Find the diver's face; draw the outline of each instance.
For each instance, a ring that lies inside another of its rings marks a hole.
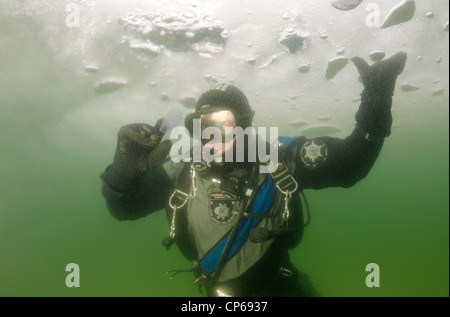
[[[217,155],[222,155],[226,152],[232,148],[236,137],[232,134],[232,130],[236,127],[236,121],[234,115],[231,111],[227,110],[221,110],[207,114],[203,114],[200,116],[201,124],[202,142],[202,146],[203,150],[209,151],[214,150],[215,147],[217,152],[218,151]],[[220,130],[220,135],[211,134],[213,130],[217,131]],[[218,128],[216,129],[206,129],[211,127]]]

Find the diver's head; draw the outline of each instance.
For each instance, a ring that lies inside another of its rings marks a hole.
[[[193,119],[201,119],[201,126],[202,142],[203,148],[207,147],[212,147],[213,143],[209,135],[205,137],[204,132],[210,132],[205,128],[214,127],[220,129],[222,136],[221,142],[222,154],[234,146],[235,137],[227,139],[227,135],[230,130],[225,128],[233,128],[240,127],[244,130],[248,127],[252,125],[252,121],[254,114],[244,93],[234,86],[226,84],[217,84],[201,95],[197,102],[195,112],[187,116],[185,120],[185,125],[193,137]],[[220,142],[216,138],[215,142]]]
[[[217,107],[225,108],[233,112],[236,119],[236,125],[244,129],[251,125],[254,114],[244,93],[235,86],[226,84],[217,84],[209,90],[201,95],[196,104],[196,111],[200,111],[206,105]]]
[[[196,108],[195,112],[187,116],[185,120],[185,125],[192,134],[192,119],[199,119],[201,114],[205,114],[220,110],[230,110],[236,118],[236,126],[242,127],[244,129],[252,125],[252,121],[254,114],[244,93],[235,86],[226,84],[217,84],[201,95],[196,104]]]

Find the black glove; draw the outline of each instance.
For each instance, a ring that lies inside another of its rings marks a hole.
[[[108,173],[108,181],[115,187],[119,189],[123,189],[127,187],[132,180],[138,177],[140,173],[144,172],[150,167],[156,166],[162,163],[170,150],[171,146],[170,139],[160,143],[163,133],[159,131],[162,120],[161,118],[154,127],[147,124],[139,123],[131,124],[121,127],[118,134],[117,145],[113,163]]]
[[[391,132],[392,120],[391,108],[392,104],[392,98],[397,77],[403,70],[406,62],[407,54],[403,52],[399,52],[387,60],[378,62],[370,66],[365,60],[360,57],[354,57],[352,60],[360,74],[364,89],[361,95],[361,104],[355,116],[357,127],[365,134],[368,139],[371,137],[375,139],[389,136]]]

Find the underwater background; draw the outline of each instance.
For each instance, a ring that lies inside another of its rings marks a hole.
[[[293,263],[310,277],[314,285],[323,296],[400,297],[449,296],[449,41],[448,25],[449,5],[447,0],[396,1],[260,0],[185,1],[103,0],[1,0],[0,8],[0,296],[203,296],[194,285],[192,273],[181,273],[171,280],[166,271],[191,267],[174,246],[167,252],[161,244],[169,231],[164,212],[158,212],[136,221],[117,221],[109,214],[100,191],[100,175],[113,158],[118,130],[123,125],[135,122],[154,123],[175,107],[187,115],[201,93],[217,82],[230,82],[244,91],[256,113],[255,126],[278,126],[280,135],[293,135],[345,137],[352,131],[362,85],[355,67],[348,59],[359,55],[371,63],[400,51],[408,52],[408,60],[404,71],[398,79],[394,97],[392,135],[387,139],[377,162],[367,177],[350,189],[335,188],[305,191],[311,210],[311,224],[306,228],[302,243],[290,252]],[[380,267],[380,287],[366,287],[366,266],[374,262]],[[79,264],[80,287],[66,287],[66,266],[70,263]],[[354,4],[350,10],[342,10],[345,4]]]

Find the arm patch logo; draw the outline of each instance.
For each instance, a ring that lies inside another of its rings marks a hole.
[[[300,151],[300,157],[303,163],[309,168],[314,169],[320,167],[327,160],[328,150],[326,144],[317,140],[312,140],[306,142],[302,147]]]

